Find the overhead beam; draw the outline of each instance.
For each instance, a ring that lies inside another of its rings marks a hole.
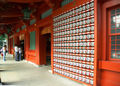
[[[7,22],[1,23],[0,21],[0,25],[7,25],[12,24],[19,23],[19,21],[15,22]]]
[[[64,0],[55,0],[55,4],[54,9],[55,10],[61,7],[61,2]]]
[[[18,19],[0,19],[0,25],[6,25],[10,24],[19,23],[21,20],[17,18]]]
[[[9,13],[5,14],[7,13],[3,14],[5,13],[0,13],[0,16],[1,18],[6,17],[21,17],[25,16],[21,13],[10,13],[12,14]]]
[[[0,17],[20,17],[24,16],[22,12],[20,11],[22,10],[16,9],[15,9],[11,8],[13,9],[3,10],[5,11],[0,11]]]
[[[44,4],[42,7],[39,7],[38,11],[39,11],[39,14],[41,14],[45,12],[50,8]],[[43,8],[45,8],[43,9]],[[39,10],[40,10],[40,11]]]
[[[51,8],[55,7],[54,6],[54,4],[49,0],[44,0],[45,3]]]
[[[44,2],[43,4],[37,5],[36,8],[36,12],[33,13],[33,16],[37,19],[39,20],[40,19],[40,15],[49,9],[50,9],[49,6],[47,6]],[[44,9],[43,10],[43,8],[44,8]]]
[[[0,34],[6,33],[7,31],[5,28],[4,30],[0,30]]]
[[[4,1],[9,2],[22,3],[31,3],[40,2],[44,0],[6,0]]]

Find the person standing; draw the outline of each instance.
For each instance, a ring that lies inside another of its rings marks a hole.
[[[22,50],[20,46],[19,49],[19,61],[23,59],[21,59],[22,54]]]
[[[16,44],[14,48],[15,54],[15,60],[18,61],[18,57],[19,53],[18,46]]]
[[[3,61],[6,61],[6,53],[7,49],[6,51],[6,46],[5,44],[2,50],[3,54]]]
[[[2,48],[0,48],[0,50],[1,60],[3,57]]]

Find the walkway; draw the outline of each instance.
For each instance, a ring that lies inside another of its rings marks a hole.
[[[24,61],[18,62],[16,62],[13,60],[11,55],[8,55],[6,63],[5,61],[4,63],[1,59],[0,64],[0,71],[1,69],[0,73],[1,71],[2,83],[3,81],[5,85],[10,85],[14,86],[18,85],[23,86],[84,86],[79,83],[73,81],[66,78],[64,78],[58,75],[54,74],[55,75],[51,74],[48,70],[50,69],[50,66],[44,66],[37,68],[31,64],[28,63]]]

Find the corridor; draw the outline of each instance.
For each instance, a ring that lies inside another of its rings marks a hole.
[[[85,86],[81,84],[65,78],[59,76],[55,74],[54,75],[49,72],[50,68],[50,66],[47,66],[43,65],[45,66],[36,67],[29,63],[24,61],[18,62],[14,61],[12,56],[11,55],[7,55],[7,61],[5,62],[4,63],[1,59],[0,62],[0,68],[2,81],[4,85],[8,85],[17,86],[17,85],[22,86]]]
[[[2,85],[17,86],[86,86],[120,86],[120,26],[120,0],[0,0],[0,86]],[[7,58],[7,62],[5,58],[6,53],[8,53]],[[5,57],[2,62],[1,56]],[[16,62],[21,59],[23,61]],[[14,55],[14,59],[12,55]]]

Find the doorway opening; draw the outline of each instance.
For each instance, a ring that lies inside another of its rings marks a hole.
[[[22,52],[22,57],[21,55],[22,60],[25,59],[24,56],[24,40],[20,40],[20,45]]]
[[[19,37],[19,41],[20,41],[19,45],[22,51],[21,59],[24,60],[25,58],[24,54],[25,56],[24,51],[24,34],[21,34]]]
[[[51,34],[49,33],[44,33],[46,34],[42,34],[40,37],[40,42],[41,40],[40,47],[40,51],[41,61],[41,65],[51,65]]]
[[[49,33],[50,34],[45,34],[46,38],[46,65],[51,65],[51,34]]]

